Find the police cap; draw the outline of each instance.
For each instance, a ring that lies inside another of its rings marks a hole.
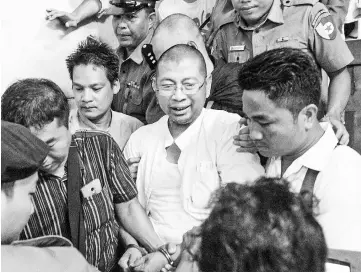
[[[35,136],[26,128],[18,124],[2,121],[1,122],[1,184],[11,182],[29,177],[38,170],[49,151],[49,146]]]
[[[154,8],[157,0],[112,0],[109,2],[111,5],[107,12],[108,15],[119,15],[127,13],[135,13],[141,10],[141,9],[149,7],[150,8]]]

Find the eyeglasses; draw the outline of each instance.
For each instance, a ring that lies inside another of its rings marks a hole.
[[[156,84],[154,79],[152,84],[153,90],[157,91],[161,95],[165,96],[169,96],[174,95],[177,89],[178,88],[176,84],[168,84],[162,85],[157,88]],[[204,79],[203,83],[189,83],[181,84],[181,90],[184,94],[189,95],[193,95],[197,93],[203,86],[205,84],[205,80]]]

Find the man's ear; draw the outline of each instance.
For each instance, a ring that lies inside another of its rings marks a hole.
[[[149,25],[149,29],[155,28],[156,27],[157,17],[156,19],[156,14],[157,13],[153,12],[148,15]]]
[[[118,93],[120,90],[120,83],[118,79],[113,83],[113,84],[112,88],[113,92],[114,95]]]
[[[300,113],[302,116],[304,120],[305,128],[308,130],[312,128],[317,121],[317,116],[318,108],[316,105],[312,104],[310,104],[303,108]]]

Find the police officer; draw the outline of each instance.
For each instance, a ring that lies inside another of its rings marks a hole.
[[[119,42],[119,47],[117,51],[120,61],[120,69],[119,73],[120,87],[120,92],[114,96],[112,107],[113,110],[127,114],[137,118],[144,123],[147,123],[145,116],[150,102],[154,95],[150,82],[146,80],[151,76],[151,70],[146,62],[143,58],[141,50],[143,45],[149,43],[153,34],[153,28],[156,22],[156,17],[154,8],[156,0],[139,0],[135,1],[121,0],[114,0],[110,2],[111,6],[106,13],[113,16],[113,28],[116,36]]]
[[[339,138],[341,144],[347,144],[349,135],[341,122],[341,114],[347,103],[350,93],[350,75],[345,67],[353,61],[352,55],[337,29],[327,8],[316,0],[231,0],[235,10],[227,23],[220,28],[213,42],[212,54],[216,60],[216,65],[232,62],[243,63],[254,56],[268,50],[280,47],[291,47],[303,49],[313,56],[320,67],[325,70],[330,79],[329,90],[328,108],[325,118],[331,122],[337,130],[336,134]]]

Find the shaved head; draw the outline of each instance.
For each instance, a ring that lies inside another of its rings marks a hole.
[[[209,76],[213,70],[213,64],[210,59],[207,52],[204,42],[203,38],[196,23],[189,17],[185,15],[181,14],[172,14],[164,19],[158,26],[154,32],[152,40],[153,50],[155,55],[158,60],[162,54],[170,48],[178,44],[187,44],[197,48],[202,55],[206,64],[206,71]]]
[[[161,22],[155,30],[154,33],[153,37],[158,37],[156,36],[161,35],[165,32],[173,32],[171,33],[177,32],[175,33],[193,32],[194,37],[195,36],[201,36],[201,32],[200,34],[197,24],[189,17],[183,14],[178,13],[170,15],[163,20]]]
[[[197,63],[199,68],[199,72],[205,79],[207,75],[206,68],[206,64],[202,54],[201,55],[200,51],[193,47],[185,44],[179,44],[174,46],[173,46],[163,53],[160,58],[157,64],[156,70],[157,76],[158,78],[159,67],[160,67],[165,64],[170,62],[178,64],[182,62],[182,61],[186,59],[190,59],[194,62],[195,66]]]

